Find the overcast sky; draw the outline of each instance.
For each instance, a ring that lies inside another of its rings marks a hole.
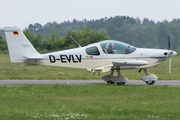
[[[141,20],[146,17],[155,21],[161,21],[166,20],[170,21],[175,18],[180,18],[180,0],[0,0],[0,28],[7,26],[13,27],[15,26],[19,27],[23,29],[30,24],[39,23],[43,25],[49,22],[53,22],[55,21],[59,23],[69,20],[71,21],[74,19],[78,20],[82,20],[86,18],[87,20],[98,19],[106,17],[123,16],[129,16],[135,18],[139,17]]]

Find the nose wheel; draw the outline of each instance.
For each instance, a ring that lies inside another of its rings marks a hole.
[[[147,85],[153,85],[155,82],[156,81],[146,81]]]

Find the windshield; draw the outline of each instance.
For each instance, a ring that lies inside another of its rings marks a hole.
[[[105,41],[99,42],[100,45],[104,53],[109,54],[128,54],[132,53],[137,49],[135,47],[125,43],[118,41],[110,40]]]

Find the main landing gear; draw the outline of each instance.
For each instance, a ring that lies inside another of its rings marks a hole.
[[[120,70],[117,70],[118,76],[113,75],[114,73],[114,69],[111,69],[111,74],[109,75],[107,75],[101,78],[109,84],[112,84],[123,85],[128,82],[128,79],[124,76],[120,74]]]
[[[121,75],[120,70],[120,69],[117,70],[118,76],[115,76],[114,74],[114,70],[115,69],[111,68],[111,74],[105,76],[101,78],[109,84],[112,84],[123,85],[128,82],[128,80],[125,76]],[[157,82],[158,78],[156,75],[152,74],[150,74],[147,68],[144,68],[144,69],[140,69],[139,73],[141,70],[143,70],[145,74],[145,76],[141,77],[141,81],[142,79],[145,83],[146,82],[147,85],[153,85],[155,82],[156,80]]]

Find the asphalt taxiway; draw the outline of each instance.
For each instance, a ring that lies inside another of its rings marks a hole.
[[[0,86],[11,86],[32,85],[51,85],[55,84],[64,85],[96,85],[105,84],[103,85],[108,84],[105,81],[101,80],[0,80]],[[180,86],[180,80],[159,80],[154,83],[155,86]],[[147,84],[141,80],[130,80],[124,85],[127,86],[147,86]]]

